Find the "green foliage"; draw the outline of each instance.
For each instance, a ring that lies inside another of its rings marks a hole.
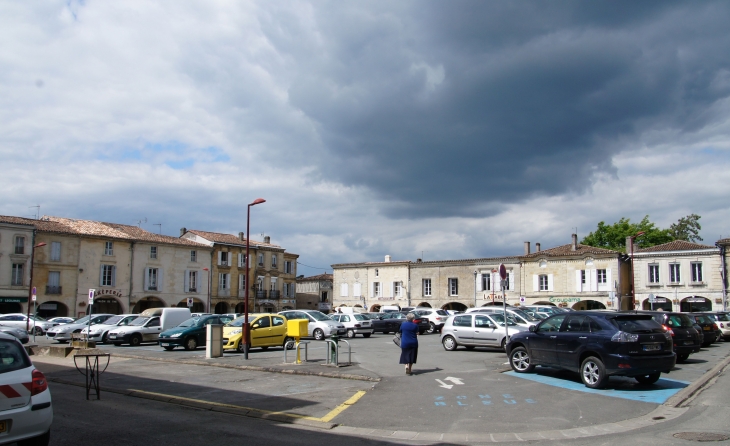
[[[677,240],[683,240],[696,243],[703,240],[699,235],[699,231],[701,230],[701,226],[699,223],[700,216],[696,214],[692,214],[690,215],[679,219],[678,222],[671,225],[669,231],[673,238]]]
[[[635,235],[640,232],[644,232],[644,234],[636,238],[637,243],[639,247],[648,247],[669,242],[675,239],[672,235],[669,229],[663,229],[657,228],[655,224],[649,220],[649,216],[647,215],[638,223],[633,223],[627,218],[622,218],[617,222],[611,225],[607,225],[604,221],[599,222],[596,231],[592,232],[581,241],[581,244],[613,250],[622,252],[626,252],[626,237]]]

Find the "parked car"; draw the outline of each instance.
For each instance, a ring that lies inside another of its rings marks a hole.
[[[490,347],[504,349],[506,344],[506,330],[509,337],[526,330],[508,318],[506,323],[507,327],[505,331],[505,320],[503,314],[495,313],[466,313],[450,317],[441,331],[441,342],[445,350],[454,352],[460,345],[470,350],[476,347]]]
[[[6,388],[0,401],[0,440],[3,444],[16,442],[20,445],[28,444],[48,446],[50,439],[50,429],[53,419],[53,409],[51,405],[51,396],[47,381],[43,373],[36,369],[24,348],[15,337],[0,333],[0,388]]]
[[[513,307],[507,307],[506,311],[509,319],[510,318],[518,325],[527,328],[531,325],[536,325],[541,319],[535,317],[520,309]],[[504,313],[505,309],[497,307],[478,307],[469,309],[466,313]]]
[[[287,336],[287,320],[285,316],[276,314],[267,314],[249,314],[248,319],[250,326],[250,348],[260,348],[264,351],[270,347],[285,347],[294,338]],[[241,342],[243,335],[243,325],[245,321],[245,317],[240,317],[226,324],[223,329],[223,350],[236,350],[239,352],[244,352],[244,343]],[[293,344],[290,344],[289,349],[293,349]]]
[[[448,312],[445,310],[429,308],[417,308],[412,311],[415,315],[425,317],[429,323],[429,327],[425,332],[430,334],[436,332],[440,332],[444,325],[446,321],[450,316]]]
[[[113,316],[101,323],[93,324],[90,331],[89,340],[97,342],[106,343],[108,342],[108,334],[110,330],[119,327],[128,325],[128,324],[139,316],[138,314],[123,314]],[[89,327],[86,327],[81,330],[81,333],[85,334],[89,334]]]
[[[521,308],[536,312],[543,313],[548,314],[546,315],[561,314],[569,311],[556,306],[546,305],[528,305],[520,307]]]
[[[28,332],[24,329],[15,327],[0,326],[0,332],[10,335],[16,338],[23,344],[29,343],[29,336]]]
[[[224,315],[204,315],[206,316],[192,317],[184,321],[175,327],[166,330],[160,333],[158,339],[159,343],[165,350],[169,351],[173,350],[176,346],[181,346],[188,350],[194,350],[199,346],[206,344],[207,336],[207,325],[225,325],[233,320],[230,316]]]
[[[730,313],[724,312],[710,312],[706,313],[701,313],[709,316],[717,323],[720,334],[717,339],[718,341],[722,339],[726,341],[730,340]]]
[[[672,312],[663,312],[639,311],[629,313],[644,314],[651,315],[653,319],[665,328],[669,332],[672,337],[674,350],[677,356],[677,362],[681,363],[687,360],[691,353],[699,352],[703,341],[703,336],[699,331],[694,328],[695,321],[689,317],[686,313]]]
[[[663,373],[669,373],[676,361],[671,334],[656,321],[651,314],[589,311],[578,311],[551,316],[525,332],[513,336],[507,346],[507,352],[512,369],[518,373],[530,373],[538,365],[558,368],[578,372],[582,381],[587,387],[597,389],[605,387],[610,376],[624,376],[633,377],[641,384],[651,384],[657,381]]]
[[[396,332],[400,329],[400,325],[407,320],[407,313],[399,312],[390,312],[386,313],[381,313],[379,319],[370,321],[373,328],[374,332],[381,332],[385,334],[392,332]],[[429,328],[429,323],[427,318],[413,314],[417,317],[412,321],[419,326],[419,333],[422,334],[426,332]]]
[[[341,314],[337,313],[329,316],[335,321],[341,323],[345,326],[347,337],[352,338],[359,334],[366,338],[369,338],[373,332],[373,328],[371,326],[371,320],[362,314],[354,313],[356,314]]]
[[[20,313],[13,313],[9,314],[0,315],[0,325],[25,329],[27,328],[31,333],[35,333],[37,335],[42,335],[53,327],[53,323],[47,321],[43,318],[39,316],[30,316],[29,319],[27,315]]]
[[[89,318],[91,318],[91,324],[92,326],[103,323],[113,316],[113,314],[93,314],[90,316],[86,316],[68,324],[59,325],[50,329],[46,333],[46,338],[62,343],[70,341],[73,333],[80,333],[85,328],[89,326]]]
[[[308,321],[308,334],[316,340],[322,340],[334,334],[341,335],[346,335],[346,329],[344,325],[333,320],[323,313],[316,310],[287,310],[277,313],[284,316],[287,320],[298,319],[303,319]]]
[[[718,326],[710,316],[700,313],[687,313],[690,318],[695,324],[695,328],[699,331],[702,336],[701,347],[707,347],[716,342],[721,333]]]
[[[153,308],[143,311],[140,315],[126,326],[114,328],[109,331],[108,340],[116,346],[128,343],[132,346],[137,346],[144,342],[158,342],[159,334],[163,331],[177,326],[184,321],[190,318],[191,313],[188,308]]]
[[[56,317],[48,319],[48,322],[50,322],[55,326],[74,322],[76,319],[72,317]]]

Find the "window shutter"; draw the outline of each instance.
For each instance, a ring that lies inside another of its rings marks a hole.
[[[606,271],[606,283],[608,287],[609,290],[613,290],[612,271],[610,268],[607,268]]]
[[[190,285],[189,284],[189,276],[190,272],[189,270],[185,270],[184,273],[184,292],[189,292]]]
[[[243,261],[244,257],[245,256],[241,253],[238,253],[238,267],[243,267],[244,265]]]
[[[499,285],[500,277],[498,273],[493,273],[491,277],[491,283],[490,281],[491,290],[494,291],[499,291]]]
[[[145,268],[144,271],[144,289],[145,291],[149,290],[149,268]]]
[[[370,287],[370,291],[371,297],[378,297],[375,294],[375,282],[372,282]]]
[[[509,285],[509,290],[514,291],[515,291],[514,284],[514,271],[510,270],[508,275]]]
[[[593,291],[597,291],[597,269],[591,269],[590,272],[591,281],[591,285],[590,290]]]
[[[478,274],[474,277],[476,277],[476,281],[475,286],[477,291],[483,291],[482,286],[482,278],[483,274]]]
[[[103,284],[103,277],[104,265],[101,265],[100,267],[99,282],[99,286],[102,286]]]
[[[348,287],[346,283],[342,283],[340,293],[341,297],[347,297],[348,295]]]
[[[357,297],[361,296],[361,284],[359,283],[355,283],[353,287],[353,293],[355,297]]]
[[[158,282],[157,291],[159,292],[163,291],[163,270],[162,268],[158,268]]]
[[[111,282],[111,286],[114,287],[116,286],[116,266],[112,266]]]
[[[226,280],[227,288],[230,289],[231,287],[231,281],[230,283],[231,277],[231,275],[232,274],[228,273],[226,275]]]
[[[218,261],[217,263],[220,267],[222,260],[222,252],[220,251],[218,251]]]
[[[537,275],[533,275],[533,291],[540,291],[539,286],[539,276]]]
[[[553,288],[554,283],[553,278],[553,274],[548,274],[548,291],[554,291],[554,286]]]
[[[581,270],[576,270],[576,290],[577,292],[581,292],[582,290],[582,282],[581,284],[582,275]]]

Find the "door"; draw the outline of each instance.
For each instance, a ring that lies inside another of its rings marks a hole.
[[[473,342],[478,345],[499,346],[497,327],[491,319],[484,315],[476,315],[474,318]]]
[[[529,341],[530,352],[536,363],[545,364],[557,365],[558,363],[556,350],[557,338],[560,328],[567,315],[556,315],[547,319],[537,326],[534,336],[530,336]]]
[[[578,370],[580,366],[579,361],[580,355],[588,341],[588,337],[590,333],[590,319],[582,315],[568,315],[566,320],[561,329],[557,334],[556,351],[557,358],[560,366],[572,370]]]
[[[271,321],[270,316],[266,315],[255,320],[251,326],[251,341],[252,347],[268,346],[270,342],[271,332]]]
[[[157,341],[161,332],[160,317],[153,317],[147,322],[142,330],[143,341],[148,342]]]
[[[271,337],[271,345],[279,346],[283,345],[285,339],[287,334],[287,327],[284,318],[280,316],[276,315],[272,315],[271,318],[272,322]]]
[[[452,324],[453,328],[453,334],[459,344],[472,344],[474,341],[474,329],[472,325],[472,315],[456,315]]]

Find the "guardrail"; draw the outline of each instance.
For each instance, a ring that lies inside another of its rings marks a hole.
[[[290,341],[285,344],[284,349],[284,364],[290,364],[287,360],[287,352],[289,349],[289,345],[292,344],[296,345],[296,360],[293,362],[291,364],[296,364],[301,363],[300,358],[300,349],[303,344],[304,346],[305,357],[304,362],[308,362],[308,345],[311,341],[301,341],[297,343],[296,341]]]

